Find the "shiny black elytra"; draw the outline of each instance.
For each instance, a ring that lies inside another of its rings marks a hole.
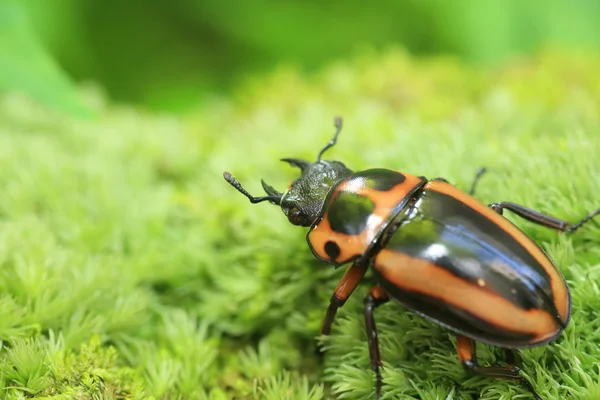
[[[329,334],[336,313],[354,291],[370,266],[377,283],[366,296],[364,313],[372,368],[376,376],[376,398],[380,398],[382,385],[380,353],[374,315],[374,309],[392,299],[414,312],[455,332],[458,336],[457,349],[460,362],[470,373],[519,381],[532,393],[535,399],[540,400],[531,383],[521,376],[517,366],[480,366],[476,360],[475,341],[510,349],[520,349],[547,343],[561,334],[571,319],[571,299],[568,287],[562,275],[542,249],[520,229],[502,216],[505,209],[534,223],[564,232],[574,232],[600,213],[599,208],[575,224],[548,216],[511,202],[494,203],[487,206],[473,197],[476,185],[484,170],[478,172],[468,194],[451,185],[443,178],[430,179],[384,168],[353,172],[341,162],[322,160],[323,153],[336,144],[343,122],[337,118],[335,136],[319,153],[315,163],[287,157],[281,160],[300,169],[301,175],[283,194],[261,181],[267,196],[254,198],[229,172],[224,172],[224,179],[253,203],[268,202],[279,206],[292,224],[310,228],[307,235],[309,247],[317,258],[336,267],[351,263],[333,294],[323,322],[322,333]]]

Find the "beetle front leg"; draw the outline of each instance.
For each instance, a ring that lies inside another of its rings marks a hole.
[[[354,262],[346,272],[336,288],[333,294],[324,319],[321,330],[321,334],[327,335],[330,333],[331,327],[338,309],[344,305],[346,301],[356,288],[365,275],[368,268],[368,263]]]
[[[511,211],[519,216],[536,224],[550,228],[556,229],[560,231],[570,233],[574,232],[586,223],[594,218],[595,216],[600,214],[600,208],[590,213],[585,217],[576,223],[572,223],[549,216],[542,214],[538,212],[517,204],[509,202],[491,203],[489,207],[501,215],[505,209]]]
[[[519,373],[522,370],[514,365],[505,367],[501,366],[481,366],[477,363],[475,342],[471,339],[459,334],[457,344],[457,349],[459,358],[464,368],[468,371],[473,374],[490,377],[494,377],[518,381],[530,391],[536,400],[541,400],[528,380],[521,377]]]
[[[389,301],[389,297],[381,286],[374,286],[365,299],[364,304],[365,305],[364,312],[367,336],[368,340],[370,360],[371,367],[376,375],[376,399],[380,398],[382,386],[382,379],[380,370],[381,366],[381,360],[378,342],[378,335],[374,317],[374,309],[383,304]]]

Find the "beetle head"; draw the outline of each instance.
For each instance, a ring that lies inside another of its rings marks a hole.
[[[342,118],[335,118],[336,134],[318,154],[317,161],[313,163],[301,159],[286,158],[281,160],[301,170],[301,176],[291,183],[287,191],[281,193],[261,180],[263,188],[268,196],[256,197],[250,195],[232,175],[227,172],[223,173],[225,180],[248,198],[253,203],[268,201],[272,204],[281,206],[282,210],[292,224],[302,226],[310,226],[318,217],[326,197],[334,183],[347,176],[352,172],[343,163],[336,161],[328,161],[320,159],[324,152],[335,144],[342,127]]]

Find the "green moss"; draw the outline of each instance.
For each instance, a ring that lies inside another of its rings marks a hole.
[[[283,157],[313,158],[333,133],[332,117],[341,114],[346,124],[337,146],[326,154],[357,170],[375,167],[391,168],[429,177],[442,176],[466,189],[479,166],[488,167],[477,194],[484,202],[513,201],[573,222],[598,206],[600,179],[600,86],[596,77],[600,59],[551,53],[513,63],[498,71],[474,69],[444,58],[417,62],[398,50],[380,54],[368,54],[333,65],[317,76],[304,77],[289,68],[241,87],[233,99],[218,100],[186,118],[154,115],[106,103],[96,89],[86,89],[88,102],[98,116],[95,121],[80,121],[52,113],[15,94],[0,97],[0,339],[1,343],[0,398],[122,398],[265,399],[369,398],[374,392],[363,325],[362,300],[370,286],[366,282],[340,312],[331,337],[316,339],[323,313],[341,272],[315,261],[304,240],[305,231],[290,225],[279,209],[265,204],[253,206],[221,179],[223,170],[231,171],[251,193],[259,193],[261,176],[281,192],[297,172],[276,160]],[[562,235],[508,216],[543,246],[561,268],[573,289],[573,317],[568,329],[555,343],[521,352],[525,371],[545,399],[565,398],[596,399],[599,392],[600,324],[596,311],[600,308],[600,225],[593,222],[573,235]],[[457,361],[452,333],[396,306],[387,305],[376,311],[385,370],[385,398],[506,399],[529,396],[516,383],[467,376]],[[484,364],[503,360],[502,350],[480,345],[478,355]]]

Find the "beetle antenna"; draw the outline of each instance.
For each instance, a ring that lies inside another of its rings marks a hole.
[[[334,126],[336,127],[336,131],[333,138],[329,141],[319,153],[317,159],[317,163],[321,161],[321,158],[324,152],[336,144],[337,140],[338,137],[342,129],[342,118],[338,116],[334,118]]]
[[[224,172],[223,175],[224,179],[231,185],[250,200],[252,204],[259,203],[264,201],[268,201],[275,205],[281,205],[281,196],[272,195],[268,196],[259,197],[255,197],[250,194],[243,188],[240,182],[236,179],[228,172]]]

